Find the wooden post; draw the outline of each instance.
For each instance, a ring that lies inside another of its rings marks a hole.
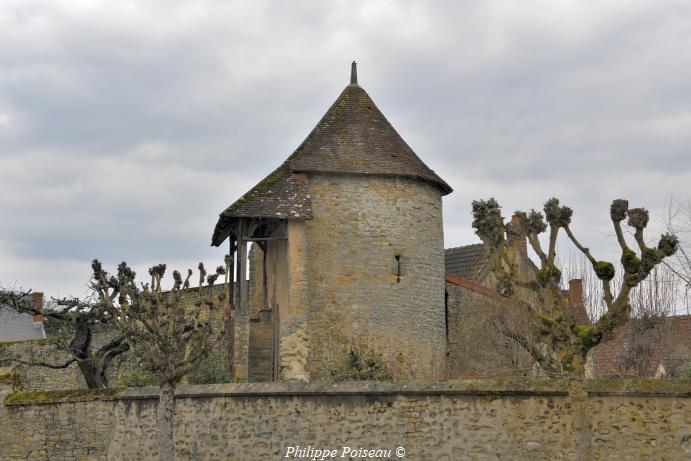
[[[236,233],[237,243],[237,255],[235,264],[237,268],[236,292],[235,299],[236,299],[234,339],[235,373],[236,379],[243,380],[248,379],[249,361],[249,320],[247,303],[248,299],[246,287],[247,269],[247,243],[246,238],[249,237],[247,222],[242,218],[238,220]]]
[[[240,275],[238,283],[238,304],[240,313],[244,315],[248,315],[247,276],[247,242],[244,235],[241,238],[238,249],[238,261],[239,275]],[[245,233],[247,229],[244,224],[242,229]]]
[[[243,239],[243,220],[239,219],[236,226],[236,249],[237,247],[235,264],[236,270],[236,287],[234,299],[236,310],[240,310],[241,298],[241,294],[243,286],[242,280],[242,272],[244,261],[241,254],[241,250]]]
[[[267,274],[267,256],[268,244],[265,244],[262,250],[263,252],[262,260],[263,272],[263,278],[262,309],[269,309],[268,302],[268,288],[267,283],[268,279]]]
[[[235,305],[235,287],[234,283],[236,262],[237,258],[236,251],[236,241],[232,239],[229,239],[230,246],[229,250],[229,254],[231,258],[231,263],[229,269],[229,284],[228,303],[232,305],[230,309],[234,309]]]
[[[236,249],[235,241],[233,239],[229,239],[229,253],[231,260],[228,270],[228,296],[227,300],[229,312],[226,321],[226,345],[228,354],[229,368],[234,377],[235,369],[235,329],[236,317],[234,296],[235,292],[234,286],[235,268],[237,256],[235,255]]]

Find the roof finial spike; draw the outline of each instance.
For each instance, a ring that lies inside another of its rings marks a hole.
[[[355,61],[353,61],[351,65],[351,75],[350,84],[353,85],[358,85],[357,78],[357,65]]]

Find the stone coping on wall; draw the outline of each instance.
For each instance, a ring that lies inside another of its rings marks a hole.
[[[295,382],[273,383],[237,383],[185,386],[178,386],[175,393],[177,398],[304,396],[317,396],[432,395],[518,396],[523,395],[568,396],[568,382],[564,380],[473,379],[448,381],[370,382],[310,383]],[[691,380],[671,379],[596,379],[584,381],[583,389],[591,396],[634,396],[691,397]],[[8,395],[3,403],[7,406],[12,406],[100,400],[146,400],[158,398],[158,387],[115,389],[107,393],[93,390],[67,390],[16,392]]]

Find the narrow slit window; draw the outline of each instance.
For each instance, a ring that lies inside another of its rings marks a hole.
[[[394,274],[397,278],[397,282],[400,283],[401,271],[401,255],[395,255],[394,258]]]

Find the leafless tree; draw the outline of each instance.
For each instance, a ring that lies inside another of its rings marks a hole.
[[[92,345],[93,332],[96,327],[110,325],[113,319],[111,314],[98,303],[83,301],[76,298],[68,298],[53,300],[54,308],[44,310],[40,312],[33,304],[30,290],[24,290],[0,289],[0,306],[11,309],[16,312],[34,315],[42,313],[45,318],[52,319],[65,325],[69,333],[64,341],[57,340],[56,345],[68,353],[69,358],[60,362],[39,361],[6,353],[4,359],[16,363],[32,366],[39,366],[57,369],[64,369],[76,362],[79,369],[88,387],[94,389],[108,389],[107,371],[114,358],[129,350],[129,345],[122,334],[117,334],[113,339],[94,351]]]
[[[653,268],[648,277],[631,290],[630,297],[633,318],[648,316],[663,317],[674,314],[683,297],[683,281],[664,263]],[[583,288],[583,302],[587,310],[591,322],[596,322],[607,310],[607,305],[603,296],[602,281],[598,279],[586,256],[581,253],[576,254],[570,253],[564,264],[557,262],[557,266],[562,268],[563,280],[581,279]],[[623,268],[619,262],[612,263],[616,268],[615,276],[610,282],[613,291],[618,292],[623,281]]]
[[[653,376],[657,362],[666,356],[666,350],[672,345],[668,344],[672,326],[666,321],[667,317],[674,314],[680,298],[679,294],[680,280],[670,268],[663,264],[654,268],[647,279],[631,291],[632,318],[630,322],[628,334],[617,358],[617,370],[620,375],[637,376]]]
[[[682,281],[684,289],[684,298],[688,314],[691,310],[691,198],[688,194],[683,198],[673,193],[670,196],[666,209],[664,220],[667,231],[676,235],[679,237],[679,250],[674,256],[667,261],[665,261],[665,265]]]
[[[590,322],[596,322],[607,310],[607,305],[604,299],[602,286],[602,282],[595,273],[591,264],[583,253],[569,252],[569,256],[565,261],[561,261],[557,258],[557,267],[562,267],[562,281],[576,279],[580,279],[582,283],[583,293],[583,303],[586,308]],[[621,284],[621,270],[618,270],[610,283],[613,291],[617,292]],[[565,283],[563,288],[567,288]]]
[[[174,460],[174,414],[175,402],[174,391],[181,378],[195,370],[201,359],[207,356],[223,335],[223,331],[214,327],[212,319],[225,300],[225,294],[213,296],[212,289],[217,278],[226,272],[222,265],[218,267],[215,274],[207,275],[203,265],[199,263],[199,280],[196,303],[189,307],[183,303],[181,290],[187,289],[193,272],[189,269],[185,281],[177,270],[173,272],[173,289],[165,293],[160,286],[166,270],[166,264],[154,266],[149,271],[151,278],[150,284],[137,284],[134,271],[124,262],[119,265],[115,276],[106,272],[99,261],[94,260],[92,264],[93,273],[92,286],[97,294],[100,303],[111,316],[118,329],[123,334],[144,367],[158,377],[160,387],[159,410],[159,459],[164,460]],[[203,286],[206,277],[208,287]]]
[[[610,208],[610,215],[620,248],[623,277],[622,285],[614,290],[611,282],[615,276],[615,266],[609,262],[598,260],[576,238],[570,228],[572,210],[553,198],[546,202],[543,209],[544,213],[533,210],[529,212],[516,211],[517,220],[505,223],[498,203],[493,199],[473,201],[473,226],[481,240],[488,246],[498,294],[504,299],[506,304],[520,307],[531,316],[539,343],[524,342],[533,359],[548,373],[583,374],[587,352],[615,329],[629,320],[631,313],[631,291],[645,279],[655,267],[677,251],[677,238],[671,234],[662,235],[656,247],[648,247],[643,235],[649,219],[647,210],[640,208],[630,208],[626,200],[614,200]],[[556,265],[556,247],[559,230],[564,231],[574,245],[587,259],[602,284],[602,295],[607,311],[593,324],[577,324],[575,308],[563,294],[561,286],[562,271]],[[520,279],[518,269],[519,246],[522,238],[526,238],[540,260],[540,267],[535,280],[525,282]],[[624,235],[621,223],[628,218],[627,224],[633,228],[638,252],[630,248]],[[536,302],[528,302],[518,297],[517,288],[528,288],[536,294]],[[549,229],[545,251],[539,237]]]
[[[680,299],[680,280],[666,265],[661,265],[654,268],[650,273],[649,277],[642,282],[631,291],[632,317],[637,318],[650,317],[663,318],[674,314]]]
[[[532,366],[533,362],[531,350],[535,347],[539,339],[534,333],[530,323],[530,318],[517,309],[504,309],[502,304],[488,300],[484,303],[480,303],[476,320],[479,324],[469,335],[475,336],[471,340],[475,339],[471,355],[481,354],[483,374],[480,376],[534,376],[537,370]]]

